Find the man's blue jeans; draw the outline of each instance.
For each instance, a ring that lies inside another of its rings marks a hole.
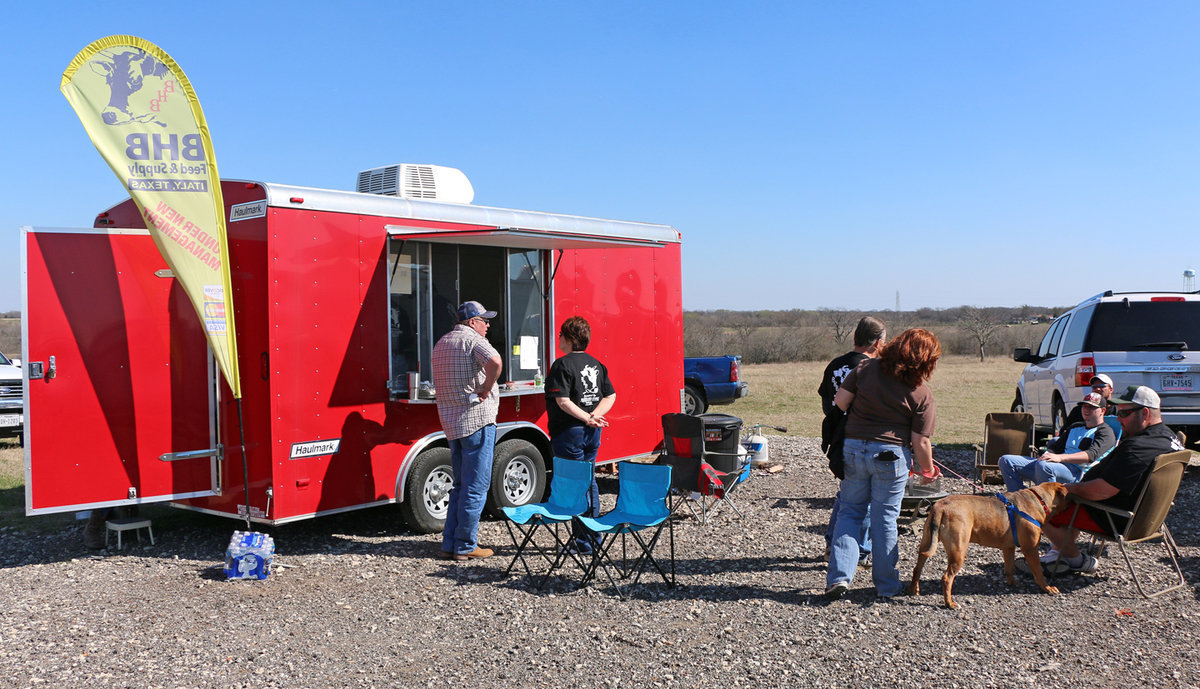
[[[1079,482],[1085,472],[1084,466],[1079,464],[1048,462],[1018,455],[1003,455],[997,461],[1008,492],[1020,491],[1025,487],[1024,479],[1030,479],[1036,484],[1052,481],[1068,484]]]
[[[912,459],[910,448],[897,445],[849,438],[845,442],[845,478],[842,483],[827,578],[827,586],[842,582],[850,585],[856,572],[859,554],[858,534],[869,524],[873,560],[872,575],[877,594],[886,598],[898,595],[903,589],[896,566],[898,562],[898,543],[897,522]],[[895,453],[897,459],[882,462],[877,456],[885,452]]]
[[[594,466],[601,440],[601,429],[584,426],[571,426],[555,436],[551,442],[554,455],[566,459],[590,461]],[[588,494],[588,509],[582,516],[599,517],[600,508],[598,486],[594,472]],[[572,531],[576,539],[585,538],[591,539],[591,535],[578,520],[573,520]]]
[[[450,440],[451,466],[454,477],[443,534],[442,550],[458,554],[468,554],[478,548],[477,535],[480,517],[486,501],[492,473],[496,426],[489,424],[475,433],[461,438]]]

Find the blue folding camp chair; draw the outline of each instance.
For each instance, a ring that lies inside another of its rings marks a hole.
[[[501,508],[507,519],[505,523],[516,549],[513,559],[504,574],[508,576],[519,560],[523,566],[527,575],[532,576],[533,572],[525,558],[525,549],[531,545],[550,566],[538,583],[538,588],[544,585],[553,571],[564,564],[566,557],[572,557],[586,573],[589,563],[568,547],[569,532],[565,538],[559,536],[559,526],[568,523],[588,510],[588,495],[593,477],[594,468],[592,462],[554,457],[550,496],[548,502]],[[545,529],[554,539],[556,545],[546,550],[533,538],[540,527]]]
[[[656,569],[666,585],[672,588],[676,584],[675,573],[673,527],[667,502],[670,489],[672,468],[668,465],[645,464],[625,461],[620,463],[618,496],[616,507],[598,518],[580,517],[580,522],[588,529],[597,534],[599,543],[594,550],[590,564],[580,584],[585,586],[594,578],[597,570],[602,570],[622,598],[624,593],[613,577],[613,568],[623,580],[633,576],[633,585],[637,584],[648,562]],[[653,552],[662,534],[664,525],[668,527],[670,546],[670,574],[654,559]],[[631,561],[626,548],[626,536],[632,537],[641,550]],[[620,561],[613,559],[612,550],[618,539],[622,543]],[[653,528],[652,536],[646,540],[641,532]]]

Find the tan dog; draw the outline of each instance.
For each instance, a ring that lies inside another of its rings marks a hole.
[[[962,569],[969,543],[1002,549],[1007,584],[1014,585],[1015,545],[1007,506],[994,495],[953,495],[934,503],[926,520],[909,592],[918,596],[920,575],[925,562],[936,551],[938,539],[946,550],[947,564],[942,580],[946,605],[952,609],[959,607],[952,599],[952,587],[956,575]],[[1041,523],[1067,506],[1067,492],[1064,484],[1050,482],[1003,495],[1021,511]],[[1046,585],[1038,550],[1042,529],[1019,515],[1016,519],[1017,539],[1036,582],[1043,591],[1056,595],[1059,589]]]

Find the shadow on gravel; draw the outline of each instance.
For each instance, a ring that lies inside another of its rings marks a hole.
[[[232,533],[246,528],[242,521],[178,509],[165,505],[142,505],[141,515],[152,520],[156,545],[140,544],[131,535],[126,535],[127,544],[123,551],[116,550],[115,541],[107,550],[91,550],[84,547],[83,533],[85,520],[65,520],[57,515],[63,527],[41,534],[36,527],[0,532],[0,569],[36,564],[47,564],[97,556],[125,556],[166,559],[183,558],[207,560],[222,559]],[[396,506],[387,505],[272,527],[255,524],[252,529],[272,534],[279,559],[286,563],[286,557],[316,554],[336,555],[350,553],[425,559],[437,555],[437,547],[425,535],[413,533],[405,527]]]

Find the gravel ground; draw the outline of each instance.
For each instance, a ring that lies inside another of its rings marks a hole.
[[[502,576],[512,550],[503,524],[491,520],[481,527],[481,542],[500,548],[493,559],[461,564],[436,559],[440,539],[403,531],[395,508],[371,509],[275,529],[279,569],[263,582],[224,582],[219,561],[235,522],[197,515],[172,523],[155,545],[96,555],[82,549],[81,524],[46,537],[11,529],[0,532],[0,593],[0,676],[5,687],[322,687],[329,686],[472,687],[549,686],[553,687],[736,686],[889,687],[1137,686],[1200,687],[1195,649],[1200,638],[1200,541],[1197,467],[1189,469],[1170,520],[1181,549],[1189,586],[1153,601],[1139,599],[1117,550],[1112,546],[1096,574],[1064,577],[1059,597],[1040,594],[1027,574],[1007,588],[999,551],[973,546],[955,588],[959,612],[941,606],[942,550],[926,565],[922,596],[876,602],[868,571],[861,570],[849,595],[831,604],[824,599],[824,530],[836,485],[811,439],[772,437],[771,456],[785,468],[777,474],[759,473],[739,490],[745,520],[723,511],[709,526],[682,519],[675,530],[680,587],[668,590],[660,582],[640,586],[622,601],[607,584],[578,589],[564,576],[538,592],[523,576]],[[910,576],[920,529],[901,531],[901,576]],[[1160,546],[1144,546],[1134,564],[1161,573]],[[937,451],[938,460],[966,475],[972,456]],[[601,478],[605,501],[615,500],[616,480]],[[968,484],[948,478],[945,489],[968,493]]]

